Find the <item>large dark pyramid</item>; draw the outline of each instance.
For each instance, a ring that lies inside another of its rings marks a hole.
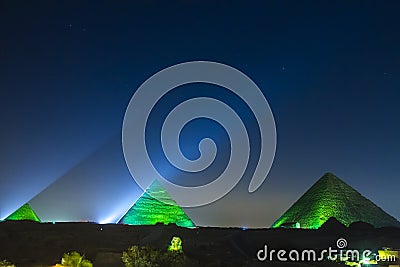
[[[169,195],[159,182],[156,179],[147,189],[144,193],[134,204],[122,218],[119,223],[134,225],[153,225],[157,223],[162,223],[166,224],[173,223],[179,226],[191,228],[196,227],[185,213]]]
[[[38,217],[29,205],[30,204],[25,204],[17,210],[6,218],[5,220],[29,220],[33,221],[40,222],[40,220]]]
[[[272,225],[273,228],[278,227],[285,223],[299,222],[301,228],[318,228],[331,217],[334,217],[348,227],[351,222],[361,221],[369,223],[376,227],[395,226],[400,227],[400,222],[391,216],[337,177],[331,173],[327,173],[322,177],[299,199]]]

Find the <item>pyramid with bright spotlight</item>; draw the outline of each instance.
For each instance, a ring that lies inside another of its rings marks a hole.
[[[119,223],[131,225],[153,225],[159,223],[168,224],[172,223],[182,227],[192,228],[196,226],[194,224],[179,205],[170,197],[168,193],[156,179],[147,189],[143,194],[120,220]]]
[[[23,220],[28,220],[33,221],[40,222],[40,220],[36,214],[32,209],[29,204],[24,204],[24,205],[7,217],[5,220],[12,220],[16,221]]]
[[[273,224],[273,228],[298,222],[301,228],[306,228],[313,229],[318,228],[331,217],[334,217],[343,224],[348,226],[353,222],[362,221],[370,224],[376,227],[382,227],[393,226],[400,227],[400,222],[388,214],[368,199],[363,196],[350,186],[331,173],[327,173],[322,177],[299,199]]]

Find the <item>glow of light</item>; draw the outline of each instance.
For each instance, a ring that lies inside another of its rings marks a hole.
[[[99,224],[103,224],[118,223],[129,210],[132,206],[132,203],[128,204],[130,205],[125,204],[129,201],[125,201],[127,202],[122,203],[116,207],[116,209],[111,212],[109,212],[104,216],[108,216],[99,220],[98,221]]]
[[[362,259],[362,264],[370,264],[370,258],[366,257]]]
[[[120,215],[120,212],[117,213],[117,212],[104,219],[100,221],[99,220],[99,224],[105,224],[116,223]]]
[[[173,251],[181,253],[182,251],[182,241],[180,237],[173,237],[171,241],[171,245],[168,248],[169,251]]]

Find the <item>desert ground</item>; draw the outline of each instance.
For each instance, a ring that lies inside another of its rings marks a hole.
[[[25,221],[6,221],[0,223],[0,259],[6,259],[19,267],[51,266],[59,262],[64,253],[72,251],[78,251],[91,261],[95,267],[124,267],[121,258],[122,252],[134,245],[155,247],[163,250],[167,248],[173,236],[181,237],[183,250],[188,260],[187,266],[345,266],[336,263],[322,262],[283,263],[257,260],[257,252],[267,244],[269,248],[280,249],[311,249],[321,250],[330,247],[336,248],[336,242],[338,238],[345,238],[348,243],[348,248],[367,249],[377,250],[382,247],[400,248],[400,228],[381,228],[377,229],[363,226],[353,227],[324,227],[317,230],[295,229],[257,229],[221,228],[201,227],[193,229],[183,228],[172,225],[133,226],[113,224],[101,225],[93,223],[40,223]]]

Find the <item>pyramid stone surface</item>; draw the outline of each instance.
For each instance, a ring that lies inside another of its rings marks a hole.
[[[161,223],[168,224],[173,223],[179,226],[191,228],[196,227],[193,223],[182,209],[176,203],[158,181],[156,179],[148,188],[140,198],[135,203],[122,218],[119,223],[134,225],[153,225],[157,223]]]
[[[30,204],[25,204],[17,210],[6,218],[5,220],[29,220],[33,221],[40,222],[40,220],[38,217],[29,205]]]
[[[400,228],[400,222],[388,214],[369,200],[363,196],[350,186],[331,173],[327,173],[322,177],[299,199],[272,225],[273,228],[280,227],[282,224],[292,222],[299,222],[301,228],[318,228],[331,217],[335,217],[339,221],[348,227],[353,222],[360,221],[369,223],[376,227],[396,226]]]

